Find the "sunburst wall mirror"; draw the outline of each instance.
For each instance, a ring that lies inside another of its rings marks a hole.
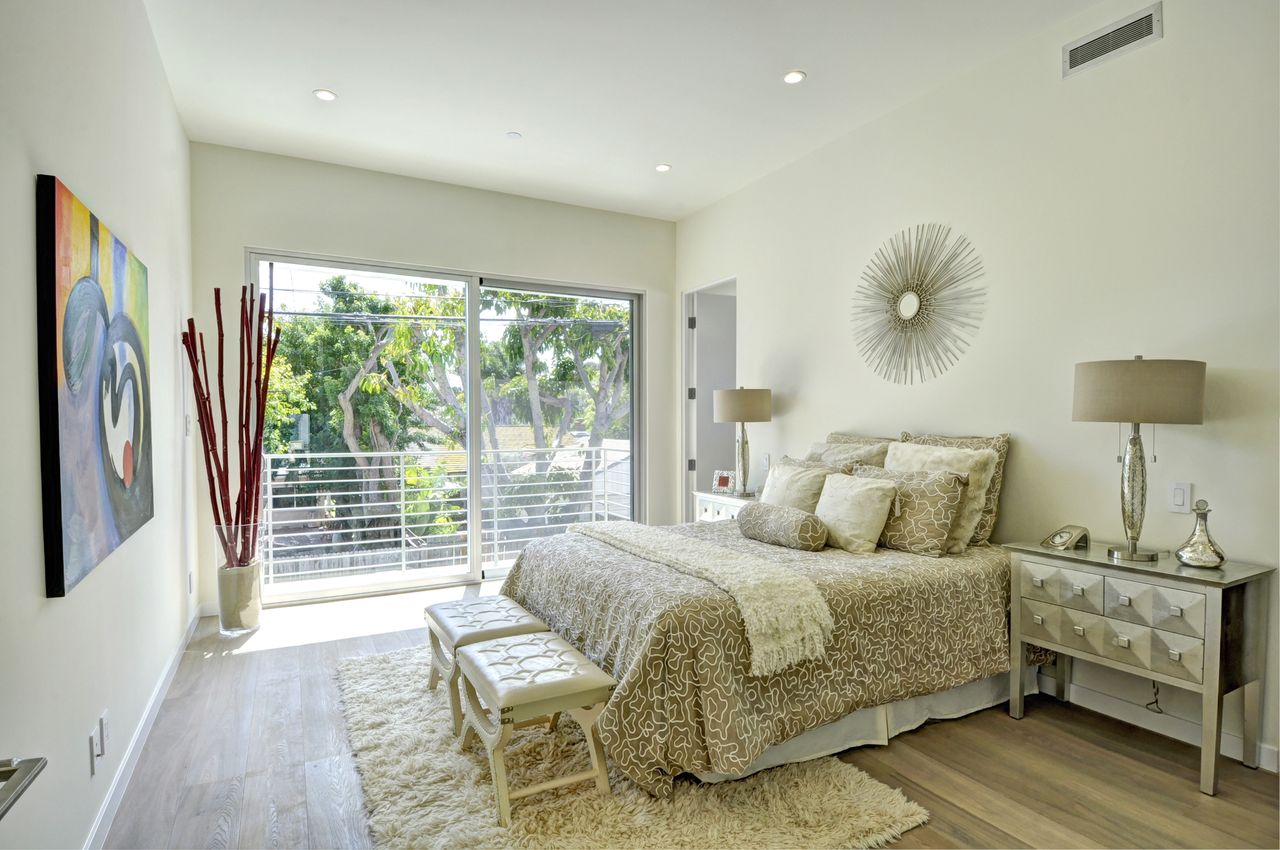
[[[853,296],[853,323],[859,351],[869,366],[884,379],[901,384],[912,384],[938,377],[958,361],[980,326],[986,290],[973,284],[983,273],[981,259],[964,235],[951,240],[951,228],[937,224],[924,224],[898,232],[880,247],[861,276],[863,281]]]

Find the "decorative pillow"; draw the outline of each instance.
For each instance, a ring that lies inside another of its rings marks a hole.
[[[964,499],[947,539],[947,552],[953,554],[963,552],[973,535],[981,516],[996,463],[996,452],[990,449],[973,450],[897,442],[890,444],[884,468],[898,470],[964,473],[968,475],[968,485]]]
[[[815,512],[817,517],[828,528],[828,544],[856,554],[868,554],[873,553],[884,529],[897,491],[896,485],[888,481],[857,477],[845,474],[832,474],[827,477]]]
[[[979,545],[988,541],[992,533],[998,516],[999,498],[1002,487],[1004,467],[1010,444],[1010,436],[1007,432],[989,437],[975,436],[959,436],[955,437],[932,434],[914,435],[909,432],[902,432],[901,441],[925,445],[942,446],[974,450],[981,449],[990,449],[995,451],[997,455],[996,467],[988,490],[982,514],[973,536],[969,541],[971,545]]]
[[[817,516],[789,506],[758,502],[741,507],[737,517],[739,528],[744,536],[767,543],[805,551],[818,551],[825,547],[828,537],[828,528]]]
[[[820,462],[801,460],[785,457],[771,467],[759,498],[762,503],[789,506],[811,514],[816,507],[827,474],[838,471]]]
[[[882,443],[886,445],[895,441],[894,438],[886,437],[869,437],[832,432],[826,437],[826,442],[831,444],[877,445]]]
[[[868,444],[850,443],[813,443],[805,460],[818,461],[846,473],[855,465],[864,465],[883,466],[889,443],[872,443]]]
[[[963,502],[968,482],[967,475],[944,472],[896,471],[870,466],[858,466],[851,473],[856,477],[878,479],[894,483],[898,492],[879,541],[881,546],[926,556],[939,557],[945,554],[948,535]]]

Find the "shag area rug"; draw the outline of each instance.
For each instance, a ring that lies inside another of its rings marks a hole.
[[[499,828],[487,757],[480,743],[464,751],[452,733],[444,685],[428,692],[429,652],[423,647],[383,654],[350,659],[340,665],[338,675],[348,729],[377,848],[713,848],[726,847],[819,848],[868,848],[881,846],[928,819],[928,812],[897,791],[833,757],[777,767],[737,781],[706,785],[688,777],[677,780],[672,801],[651,798],[616,770],[610,771],[614,794],[605,797],[588,781],[514,801],[510,829]],[[544,724],[516,731],[507,749],[507,772],[514,788],[589,768],[589,758],[581,729],[566,715],[553,733]]]

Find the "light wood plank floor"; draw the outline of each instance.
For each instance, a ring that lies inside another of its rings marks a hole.
[[[1278,847],[1278,777],[1223,759],[1220,794],[1212,799],[1197,792],[1198,749],[1047,697],[1032,697],[1023,721],[1013,721],[999,707],[953,721],[934,723],[894,739],[887,747],[864,747],[841,757],[928,808],[932,821],[907,833],[895,847]],[[359,782],[349,747],[333,672],[339,659],[423,644],[424,629],[252,652],[230,653],[211,620],[204,622],[186,652],[141,757],[107,840],[108,848],[221,847],[363,848],[370,845]]]

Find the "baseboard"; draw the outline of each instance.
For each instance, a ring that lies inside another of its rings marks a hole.
[[[216,617],[219,613],[217,602],[210,602],[206,601],[199,604],[197,614],[197,618],[212,617]]]
[[[1175,739],[1198,746],[1200,742],[1201,728],[1200,723],[1170,714],[1157,714],[1141,706],[1102,692],[1094,690],[1072,683],[1070,687],[1070,701],[1077,705]],[[1222,755],[1235,760],[1240,760],[1243,752],[1243,741],[1240,736],[1223,732],[1220,750]],[[1274,746],[1263,743],[1260,747],[1259,767],[1276,773],[1280,759],[1280,751]],[[1055,678],[1042,673],[1039,677],[1041,692],[1054,694]]]
[[[100,850],[105,844],[106,839],[135,769],[145,742],[152,728],[188,645],[197,628],[200,616],[193,617],[174,655],[152,693],[141,721],[128,745],[104,802],[99,810],[84,845],[85,850]]]

